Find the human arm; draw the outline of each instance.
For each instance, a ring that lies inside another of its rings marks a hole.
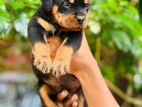
[[[87,101],[88,106],[91,107],[119,107],[118,103],[116,101],[112,95],[112,94],[106,84],[103,77],[95,60],[89,48],[88,44],[86,40],[85,34],[84,33],[82,43],[80,49],[74,54],[72,59],[70,68],[72,72],[71,73],[76,76],[79,80],[81,84],[85,97]]]

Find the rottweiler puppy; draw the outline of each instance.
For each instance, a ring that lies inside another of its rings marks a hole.
[[[69,73],[69,67],[72,56],[79,48],[81,44],[83,30],[86,28],[88,20],[87,15],[89,8],[90,8],[91,0],[41,0],[42,5],[39,7],[37,11],[33,16],[28,25],[28,36],[30,41],[32,45],[33,63],[33,69],[35,73],[39,80],[39,94],[42,101],[44,107],[64,107],[64,105],[56,101],[56,95],[64,89],[68,90],[69,91],[69,95],[67,99],[75,93],[78,94],[79,98],[79,107],[83,107],[83,101],[81,93],[81,87],[79,82],[76,77],[70,74]],[[55,38],[58,39],[61,44],[58,49],[54,58],[55,59],[51,59],[51,51],[50,40]]]

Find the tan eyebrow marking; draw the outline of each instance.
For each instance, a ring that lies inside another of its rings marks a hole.
[[[87,4],[89,3],[89,0],[84,0],[84,3]]]
[[[74,0],[69,0],[69,2],[73,4],[74,2]]]

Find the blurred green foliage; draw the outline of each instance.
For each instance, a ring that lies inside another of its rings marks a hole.
[[[129,2],[125,0],[120,0],[116,2],[116,0],[105,0],[105,2],[103,1],[94,2],[94,3],[93,7],[92,5],[92,14],[90,14],[90,19],[93,23],[95,20],[97,24],[98,22],[101,28],[101,32],[98,33],[102,34],[99,36],[102,36],[102,41],[107,45],[111,47],[117,46],[116,47],[119,49],[125,52],[130,52],[133,56],[137,57],[141,54],[142,50],[142,26],[140,22],[140,19],[139,14],[137,9],[129,5]],[[97,2],[97,5],[95,5],[96,4]]]
[[[86,30],[86,34],[91,50],[99,64],[102,72],[104,76],[110,80],[115,84],[123,84],[120,80],[126,80],[123,82],[127,82],[127,85],[124,86],[126,91],[128,87],[126,86],[130,86],[133,88],[133,92],[141,92],[142,88],[142,71],[141,66],[142,58],[142,23],[141,25],[142,15],[141,11],[142,1],[138,0],[135,5],[130,5],[131,0],[93,0],[91,8],[89,14],[89,25]],[[18,39],[15,35],[21,36],[23,41],[27,41],[27,25],[29,20],[36,10],[40,4],[40,0],[0,0],[0,38],[15,41]],[[1,40],[0,45],[1,47]]]
[[[119,78],[123,78],[127,79],[130,84],[132,84],[138,88],[137,84],[135,84],[134,79],[135,75],[139,75],[141,79],[138,84],[139,84],[139,91],[142,87],[142,77],[140,69],[138,69],[138,65],[139,59],[142,55],[142,25],[140,22],[140,14],[137,7],[134,7],[130,5],[129,1],[125,0],[98,0],[94,1],[89,15],[90,19],[90,28],[92,32],[96,38],[97,45],[101,44],[101,49],[97,49],[97,47],[93,47],[96,48],[96,53],[100,53],[99,57],[101,58],[97,58],[95,59],[100,59],[102,63],[100,63],[102,70],[107,76],[108,77],[115,81]],[[108,64],[104,64],[105,59],[109,61],[109,63]],[[108,53],[104,52],[104,48],[107,48]],[[101,43],[97,43],[97,39],[100,39]],[[95,28],[98,28],[98,32],[95,31]],[[109,53],[109,58],[111,59],[106,58]],[[115,60],[116,61],[111,61],[111,60]]]
[[[39,1],[38,0],[34,1],[36,0],[9,0],[11,1],[7,0],[1,0],[0,3],[0,31],[1,36],[5,36],[4,37],[9,33],[12,28],[13,31],[13,29],[17,32],[21,33],[22,35],[26,35],[26,31],[25,33],[27,26],[26,28],[28,21],[28,20],[33,14],[39,5]]]

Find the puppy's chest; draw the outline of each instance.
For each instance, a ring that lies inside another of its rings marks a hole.
[[[48,74],[48,76],[46,77],[48,77],[46,82],[52,90],[54,92],[52,93],[57,93],[63,90],[64,89],[65,89],[72,93],[76,93],[81,90],[81,86],[80,83],[76,77],[70,74],[61,75],[60,77],[56,77],[51,75],[52,74]],[[54,60],[56,53],[58,49],[62,43],[62,41],[60,37],[58,36],[52,36],[48,38],[47,39],[48,44],[49,42],[50,50],[50,56],[52,60]]]

